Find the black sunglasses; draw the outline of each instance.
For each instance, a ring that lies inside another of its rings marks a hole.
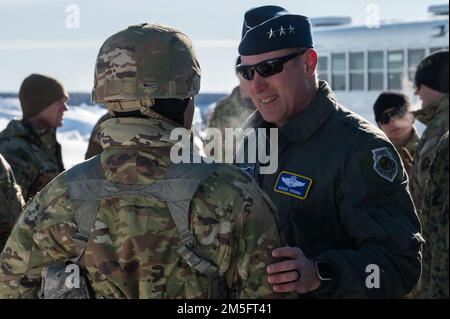
[[[399,117],[399,118],[403,117],[406,113],[407,112],[406,108],[402,107],[401,108],[397,108],[383,113],[379,122],[384,125],[389,124],[390,121],[392,117]]]
[[[255,71],[262,77],[268,77],[279,73],[283,70],[283,66],[287,61],[291,60],[296,57],[305,53],[307,49],[300,52],[277,58],[267,60],[254,65],[244,65],[240,64],[236,67],[236,71],[246,80],[253,80]]]

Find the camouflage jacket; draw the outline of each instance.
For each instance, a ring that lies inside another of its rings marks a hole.
[[[231,94],[218,102],[210,119],[207,127],[213,127],[221,129],[228,128],[234,128],[241,127],[249,116],[253,113],[256,109],[250,98],[242,98],[239,87],[234,88]]]
[[[433,104],[426,108],[413,112],[413,113],[418,120],[427,126],[417,146],[410,186],[411,193],[420,216],[420,209],[422,205],[423,192],[428,175],[429,168],[437,147],[439,141],[445,132],[449,130],[449,99],[448,95],[446,95],[437,103]]]
[[[406,143],[404,145],[400,146],[395,146],[396,149],[400,155],[404,166],[407,173],[409,177],[411,177],[413,166],[414,161],[414,157],[416,152],[417,145],[419,141],[419,137],[416,129],[413,126],[413,130],[410,137]]]
[[[233,89],[231,94],[218,102],[210,119],[207,127],[220,129],[222,133],[222,154],[218,153],[214,153],[214,157],[218,160],[224,160],[225,152],[232,154],[236,153],[232,146],[225,147],[224,130],[226,128],[239,128],[244,124],[246,120],[256,109],[250,98],[242,98],[239,86]]]
[[[21,192],[20,187],[16,184],[14,176],[9,165],[0,153],[0,251],[2,250],[16,219],[25,203],[24,202]]]
[[[97,298],[205,298],[209,296],[209,280],[182,262],[175,249],[179,243],[179,234],[170,216],[166,203],[154,199],[131,195],[101,200],[94,228],[86,247],[84,263]],[[218,266],[232,292],[231,297],[249,298],[276,297],[267,281],[266,266],[275,261],[271,256],[271,249],[281,245],[274,208],[252,179],[233,167],[222,164],[198,189],[190,205],[190,225],[205,255]],[[70,169],[57,177],[27,205],[16,224],[0,258],[0,297],[35,297],[40,285],[43,266],[75,257],[74,233],[77,228],[71,202],[68,196],[67,175]],[[173,126],[164,121],[134,118],[114,118],[104,122],[100,127],[99,139],[104,150],[100,156],[104,174],[107,180],[126,185],[148,185],[163,178],[170,163],[170,150],[175,142],[168,139]]]
[[[109,112],[100,117],[100,118],[95,125],[92,130],[88,145],[88,148],[85,155],[85,159],[88,159],[102,152],[102,148],[98,139],[98,133],[100,128],[100,124],[107,120],[111,118],[111,116]]]
[[[424,192],[423,203],[421,211],[422,218],[423,232],[426,242],[423,248],[423,270],[422,275],[420,297],[425,298],[449,298],[449,226],[448,222],[449,184],[449,137],[447,132],[443,137],[437,148],[436,153],[429,170],[429,177],[427,180]]]
[[[27,202],[30,199],[55,177],[64,170],[60,146],[56,139],[56,129],[45,129],[35,124],[16,120],[12,120],[4,130],[0,134],[0,152],[10,164],[17,182],[21,188],[24,197]]]

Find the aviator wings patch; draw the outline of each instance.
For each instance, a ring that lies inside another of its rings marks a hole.
[[[281,171],[278,177],[274,187],[274,191],[279,193],[297,198],[303,200],[307,198],[310,188],[312,184],[312,180],[311,178],[294,173],[286,171]]]

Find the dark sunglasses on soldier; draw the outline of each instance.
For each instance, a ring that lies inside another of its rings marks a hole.
[[[260,76],[265,77],[269,77],[273,75],[277,74],[283,71],[283,65],[287,62],[300,55],[304,54],[307,50],[302,51],[282,57],[270,59],[259,63],[254,65],[244,65],[240,64],[236,67],[236,71],[246,80],[253,80],[255,72],[256,71]]]
[[[402,107],[400,108],[396,108],[392,110],[384,112],[381,117],[380,121],[380,124],[386,125],[390,123],[391,118],[395,117],[399,118],[403,117],[406,113],[407,112],[406,108]]]

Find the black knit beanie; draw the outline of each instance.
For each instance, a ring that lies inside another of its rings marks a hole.
[[[449,90],[449,50],[441,50],[435,52],[428,56],[424,58],[418,66],[415,76],[415,84],[417,88],[422,84],[434,90],[439,92],[448,94]]]
[[[26,120],[38,114],[52,104],[64,97],[68,98],[68,95],[63,86],[58,80],[48,76],[37,74],[30,74],[22,83],[19,92],[19,99],[21,104],[23,115],[23,120]]]
[[[408,109],[410,106],[409,98],[405,95],[401,93],[397,92],[384,92],[379,95],[373,107],[376,122],[378,123],[381,121],[383,113],[388,109],[393,108],[397,109],[404,108]]]

